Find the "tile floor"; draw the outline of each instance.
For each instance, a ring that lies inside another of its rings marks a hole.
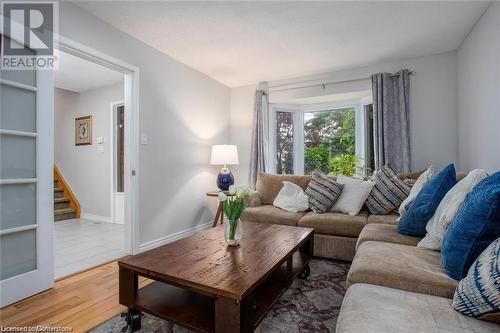
[[[124,226],[120,224],[106,223],[98,222],[82,219],[72,219],[68,220],[55,222],[54,245],[54,255],[55,279],[125,256],[126,255],[124,235]]]

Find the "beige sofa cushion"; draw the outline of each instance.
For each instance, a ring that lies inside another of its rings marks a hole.
[[[262,203],[266,205],[271,205],[279,192],[283,186],[282,181],[289,181],[296,184],[305,190],[310,180],[310,176],[284,175],[280,175],[264,173],[259,173],[257,176],[256,187],[256,191],[259,193]]]
[[[383,224],[367,224],[363,229],[360,234],[357,241],[356,250],[364,241],[376,241],[390,243],[407,245],[412,246],[416,246],[421,239],[422,238],[402,235],[397,232],[397,225]]]
[[[351,237],[328,235],[314,233],[314,256],[326,258],[338,259],[351,262],[355,255],[356,237]]]
[[[398,223],[397,218],[398,220],[399,216],[398,214],[377,215],[371,215],[371,213],[368,217],[367,224],[371,224],[375,223],[380,224],[386,224],[397,225]]]
[[[371,241],[366,241],[361,244],[358,249],[347,277],[347,286],[357,283],[367,283],[444,297],[452,298],[458,282],[448,276],[442,267],[440,253],[433,251],[412,246]]]
[[[316,234],[322,234],[342,236],[353,237],[357,237],[366,224],[368,212],[363,211],[354,217],[346,214],[334,212],[330,212],[319,214],[311,212],[308,213],[298,221],[298,226],[305,227],[314,228]]]
[[[305,212],[291,213],[278,208],[271,205],[263,205],[256,207],[247,207],[243,212],[241,216],[242,221],[263,223],[276,224],[295,226],[297,225],[297,221],[306,214]]]
[[[347,290],[337,322],[336,333],[425,333],[429,332],[444,333],[463,333],[467,332],[474,333],[487,333],[500,332],[500,325],[475,319],[461,314],[453,310],[450,299],[367,284],[355,284]]]

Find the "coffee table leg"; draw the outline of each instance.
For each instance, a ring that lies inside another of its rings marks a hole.
[[[251,321],[250,321],[252,309],[249,302],[245,301],[243,303],[233,299],[222,297],[220,297],[215,299],[215,333],[232,333],[241,332],[245,333],[249,332],[253,332]]]
[[[141,311],[135,309],[135,299],[137,294],[138,288],[138,276],[132,271],[122,267],[119,267],[119,303],[129,308],[127,313],[122,316],[126,318],[127,325],[130,329],[133,332],[141,328]]]

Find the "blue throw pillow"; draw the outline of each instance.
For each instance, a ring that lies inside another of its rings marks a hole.
[[[463,206],[450,226],[444,238],[441,255],[444,269],[450,277],[459,280],[466,276],[469,269],[472,264],[484,249],[490,245],[496,238],[500,237],[500,171],[481,181],[465,198]]]
[[[410,236],[422,237],[426,235],[426,225],[427,223],[433,215],[439,204],[445,195],[456,183],[456,174],[454,165],[450,164],[435,175],[425,185],[418,194],[413,202],[405,213],[400,219],[398,226],[398,233]]]

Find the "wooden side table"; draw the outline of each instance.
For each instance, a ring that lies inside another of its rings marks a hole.
[[[222,226],[223,222],[224,212],[223,207],[224,209],[224,203],[220,201],[219,202],[219,203],[215,217],[213,223],[213,227],[216,227],[219,219],[220,219],[220,223]],[[226,191],[222,191],[218,190],[220,191],[211,191],[206,193],[207,196],[212,197],[217,197],[218,199],[218,195],[221,191],[229,197],[235,196]]]

